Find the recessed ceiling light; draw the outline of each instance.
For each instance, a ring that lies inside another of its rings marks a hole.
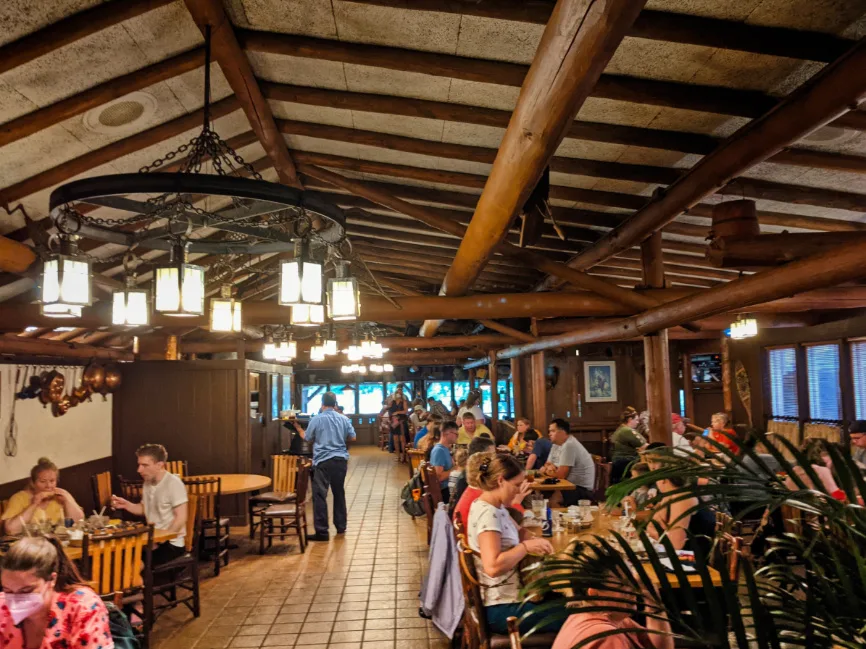
[[[84,115],[83,122],[85,127],[89,130],[108,135],[121,135],[137,131],[154,115],[158,107],[158,100],[149,93],[142,91],[136,91],[125,96],[90,110]]]

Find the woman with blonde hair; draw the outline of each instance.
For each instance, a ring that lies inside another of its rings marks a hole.
[[[79,649],[112,649],[115,645],[110,631],[108,612],[100,597],[91,589],[83,584],[82,579],[56,539],[52,537],[27,537],[16,542],[0,560],[0,581],[2,585],[0,596],[0,647],[7,649],[19,649],[61,647],[75,647]]]
[[[526,447],[526,443],[525,436],[527,432],[534,430],[532,426],[531,420],[525,417],[521,417],[516,420],[516,431],[509,441],[508,443],[508,447],[511,452],[515,454],[523,452]]]
[[[472,550],[488,625],[494,633],[507,634],[506,619],[512,616],[521,617],[521,632],[526,633],[541,621],[531,614],[536,605],[528,602],[521,604],[519,564],[526,556],[550,554],[554,550],[547,539],[533,538],[524,530],[520,530],[509,513],[508,507],[520,492],[525,479],[523,468],[513,456],[507,454],[477,453],[470,456],[467,465],[467,481],[481,490],[481,495],[472,503],[466,523],[467,542]],[[538,629],[544,632],[558,628],[558,623],[549,628]]]
[[[14,535],[23,533],[26,525],[31,522],[40,523],[47,521],[54,524],[62,523],[68,518],[77,521],[84,518],[84,512],[69,492],[57,486],[59,475],[59,468],[50,460],[44,457],[39,459],[36,465],[31,469],[29,482],[26,488],[14,494],[2,516],[7,534]]]

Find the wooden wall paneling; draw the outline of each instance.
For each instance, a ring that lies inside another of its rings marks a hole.
[[[92,511],[94,505],[91,487],[90,475],[113,470],[112,462],[113,458],[109,457],[101,458],[75,465],[61,468],[59,486],[69,491],[88,516]],[[26,488],[29,482],[29,478],[0,484],[0,499],[4,500],[9,498],[15,493]]]
[[[546,355],[543,353],[533,354],[530,361],[531,369],[531,389],[533,412],[532,417],[534,426],[544,434],[549,422],[547,406],[547,402],[545,372]]]

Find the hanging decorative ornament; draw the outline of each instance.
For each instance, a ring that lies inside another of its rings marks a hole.
[[[360,297],[359,284],[357,279],[349,276],[349,262],[344,260],[336,260],[335,265],[336,276],[328,280],[328,316],[335,321],[357,320],[360,316]]]
[[[114,291],[112,295],[112,324],[117,325],[134,326],[147,325],[149,321],[149,291],[136,287],[136,272],[131,266],[133,254],[129,250],[124,256],[123,263],[125,274],[125,288]]]
[[[43,315],[53,317],[80,317],[83,307],[92,304],[91,279],[91,262],[79,254],[77,233],[81,227],[81,221],[73,212],[63,209],[53,221],[60,234],[50,240],[59,242],[58,252],[48,255],[44,262],[41,280],[40,310]]]

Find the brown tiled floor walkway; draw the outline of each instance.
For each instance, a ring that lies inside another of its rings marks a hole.
[[[202,617],[194,620],[186,609],[173,611],[158,620],[151,645],[155,649],[214,649],[226,647],[303,647],[307,649],[443,649],[450,644],[428,621],[418,617],[418,592],[427,559],[424,521],[414,521],[400,509],[399,490],[408,478],[407,468],[394,462],[394,456],[370,447],[353,448],[347,480],[348,528],[345,537],[336,537],[332,526],[330,543],[311,543],[302,556],[294,538],[283,542],[275,538],[274,547],[261,557],[245,536],[237,539],[241,547],[232,551],[231,563],[218,578],[207,578],[202,585]],[[309,522],[312,534],[312,515],[310,507]]]

